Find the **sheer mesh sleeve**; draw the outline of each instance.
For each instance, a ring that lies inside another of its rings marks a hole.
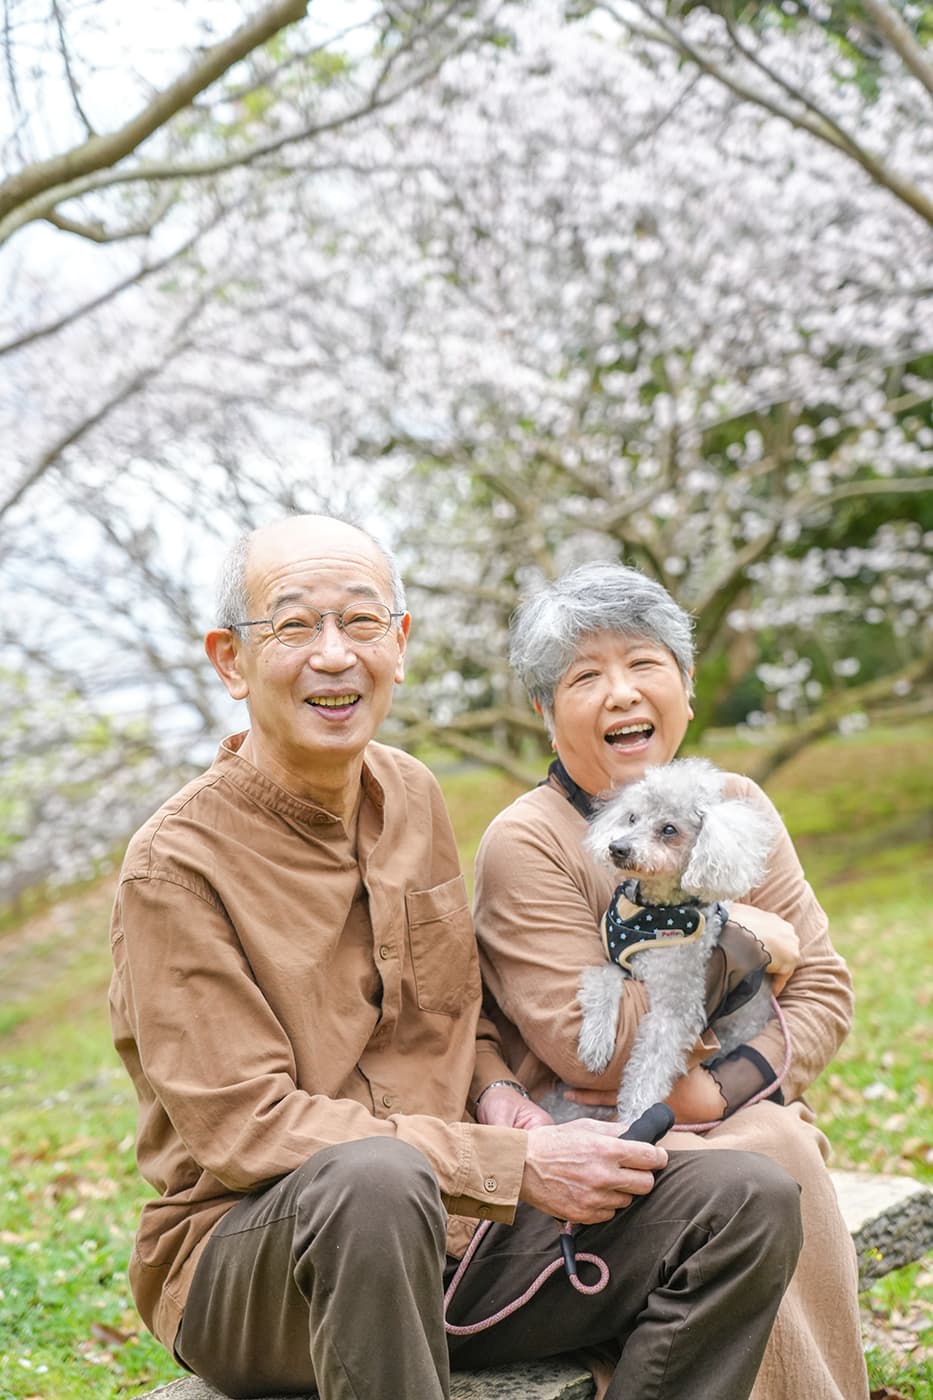
[[[750,1045],[742,1045],[725,1057],[714,1064],[705,1066],[716,1082],[725,1104],[724,1117],[728,1116],[774,1081],[776,1074],[766,1059]],[[783,1104],[785,1100],[779,1086],[768,1098],[776,1103]]]
[[[767,950],[753,931],[730,919],[723,927],[718,944],[712,951],[707,967],[705,1003],[708,1021],[732,1012],[751,998],[758,989],[770,960]]]

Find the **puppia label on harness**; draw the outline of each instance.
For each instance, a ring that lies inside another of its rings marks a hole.
[[[624,969],[634,953],[647,949],[675,946],[696,941],[705,929],[705,916],[697,905],[641,905],[636,907],[633,913],[625,917],[619,913],[618,904],[620,897],[636,904],[637,892],[627,885],[617,886],[601,927],[603,942],[608,958]]]

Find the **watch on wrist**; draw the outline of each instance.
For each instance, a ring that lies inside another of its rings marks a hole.
[[[499,1079],[492,1082],[485,1086],[475,1100],[475,1105],[478,1106],[482,1098],[488,1091],[496,1087],[508,1087],[514,1090],[527,1099],[531,1097],[528,1092],[521,1084],[516,1081],[508,1079]]]

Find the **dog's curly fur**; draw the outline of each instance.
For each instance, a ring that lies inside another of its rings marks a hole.
[[[723,798],[724,775],[704,759],[686,759],[646,770],[644,777],[607,799],[595,815],[584,846],[595,859],[613,866],[621,878],[638,878],[643,904],[676,905],[699,900],[706,926],[696,942],[649,948],[630,957],[630,970],[648,989],[650,1008],[641,1021],[619,1089],[616,1113],[626,1123],[669,1094],[705,1024],[705,966],[722,929],[716,902],[745,896],[761,879],[778,830],[772,818],[749,801]],[[594,1074],[603,1071],[615,1052],[619,1005],[624,974],[614,962],[583,970],[579,995],[583,1018],[578,1047],[581,1060]],[[757,994],[730,1016],[712,1024],[725,1054],[758,1032],[768,1020],[771,979],[766,976]]]

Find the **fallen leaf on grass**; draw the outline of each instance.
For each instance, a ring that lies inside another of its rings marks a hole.
[[[58,1147],[56,1154],[58,1158],[67,1158],[79,1155],[86,1152],[90,1148],[98,1146],[97,1140],[91,1137],[78,1137],[70,1142]]]
[[[122,1332],[118,1329],[107,1324],[95,1322],[90,1327],[91,1336],[109,1348],[117,1348],[126,1344],[133,1334]]]
[[[870,1400],[909,1400],[909,1398],[901,1392],[886,1386],[870,1392]]]

